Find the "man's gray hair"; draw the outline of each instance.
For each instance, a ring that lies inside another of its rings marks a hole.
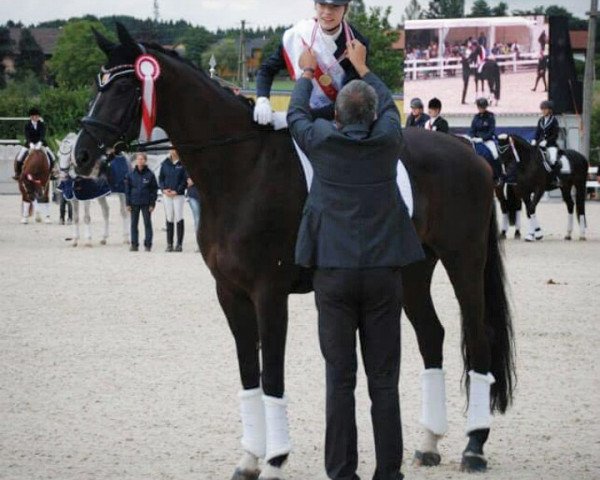
[[[374,88],[363,80],[353,80],[346,85],[338,94],[335,106],[336,112],[336,120],[341,126],[345,126],[355,124],[363,124],[370,125],[375,119],[378,107],[378,97]]]

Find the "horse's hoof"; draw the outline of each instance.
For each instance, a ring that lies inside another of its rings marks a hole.
[[[487,469],[487,461],[484,456],[471,452],[464,452],[461,463],[461,471],[472,473],[485,472]]]
[[[103,239],[100,241],[100,245],[105,245],[107,244],[107,240],[105,239]]]
[[[258,480],[260,473],[258,470],[252,471],[242,470],[240,469],[236,469],[231,479],[232,480]]]
[[[441,455],[437,453],[431,452],[422,452],[418,450],[415,453],[413,460],[413,465],[420,466],[428,467],[432,467],[440,465],[441,461]]]
[[[505,240],[507,238],[506,231],[505,232],[504,230],[500,232],[499,237],[500,240]]]
[[[540,241],[543,240],[544,236],[542,235],[536,235],[535,238],[536,241]]]
[[[516,230],[514,235],[514,239],[521,239],[521,234],[519,230]]]
[[[534,236],[532,234],[528,234],[524,239],[525,242],[534,242],[535,240]]]
[[[581,241],[585,241],[588,239],[584,236],[580,236],[579,239]]]
[[[569,241],[573,240],[572,239],[572,236],[569,234],[567,234],[564,238],[564,240]]]

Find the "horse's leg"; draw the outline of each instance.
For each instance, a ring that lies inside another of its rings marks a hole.
[[[560,187],[563,200],[567,207],[568,212],[567,227],[567,233],[564,240],[571,240],[574,221],[574,203],[571,192],[571,188],[572,186],[570,182],[567,182]]]
[[[525,242],[533,242],[536,240],[540,240],[544,237],[542,231],[536,216],[536,206],[544,192],[540,190],[533,193],[533,199],[530,191],[522,197],[526,207],[527,214],[529,221],[529,231],[525,238]]]
[[[291,442],[289,434],[287,407],[287,399],[284,395],[284,371],[285,349],[288,319],[287,293],[274,291],[270,286],[258,291],[255,295],[254,302],[257,314],[260,336],[262,359],[262,372],[261,377],[264,394],[263,398],[265,414],[266,438],[266,451],[265,456],[266,464],[261,474],[261,479],[278,480],[283,478],[282,467],[286,460],[291,449]]]
[[[542,197],[544,193],[544,190],[540,189],[535,192],[532,202],[532,212],[530,216],[533,223],[534,228],[535,228],[534,232],[534,236],[536,241],[542,240],[544,235],[538,220],[536,213],[537,206]]]
[[[73,205],[73,241],[72,246],[77,247],[79,241],[80,235],[80,201],[74,199],[68,202]]]
[[[48,202],[46,202],[41,204],[42,206],[44,221],[46,224],[50,224],[51,223],[50,214],[50,203]]]
[[[580,235],[579,240],[584,241],[586,240],[586,236],[587,220],[585,214],[586,188],[586,181],[585,176],[576,186],[576,210],[578,215]]]
[[[488,437],[491,424],[491,410],[490,393],[494,378],[491,372],[491,349],[484,320],[485,306],[484,283],[484,270],[486,259],[481,247],[474,245],[469,247],[443,256],[442,260],[454,289],[462,314],[463,348],[465,359],[465,365],[468,369],[469,395],[466,430],[469,441],[462,458],[461,469],[469,471],[482,471],[487,469],[487,461],[484,456],[483,447]]]
[[[30,213],[31,203],[24,200],[22,200],[22,214],[21,223],[23,224],[27,224]]]
[[[127,209],[126,202],[126,198],[125,194],[120,193],[118,194],[120,205],[120,212],[122,220],[123,230],[123,244],[130,244],[130,214]]]
[[[107,245],[107,239],[109,235],[109,207],[108,202],[106,196],[98,198],[101,209],[103,218],[104,225],[103,223],[103,232],[102,237],[100,243],[102,245]]]
[[[495,194],[500,206],[502,214],[502,226],[501,231],[499,237],[501,239],[506,239],[508,228],[509,230],[509,219],[508,204],[507,199],[504,193],[504,185],[500,185],[495,188]]]
[[[419,347],[424,363],[424,370],[421,376],[422,406],[420,422],[426,431],[420,450],[415,451],[414,464],[424,466],[437,466],[441,460],[437,444],[448,428],[447,419],[444,371],[442,371],[444,330],[438,318],[432,301],[430,289],[433,272],[438,260],[434,253],[426,247],[427,257],[425,261],[405,267],[402,271],[404,308],[409,319],[415,330]]]
[[[260,385],[259,343],[258,326],[254,305],[248,297],[244,294],[225,287],[222,282],[217,282],[217,295],[235,340],[239,368],[243,390],[239,393],[240,409],[243,430],[242,443],[244,453],[238,464],[232,480],[256,480],[260,472],[258,463],[260,458],[264,458],[266,447],[266,431],[264,414],[263,395]]]
[[[40,211],[41,209],[39,201],[36,198],[33,203],[34,212],[35,220],[36,223],[40,223],[42,220]]]
[[[85,247],[91,247],[92,243],[91,238],[92,238],[91,229],[91,218],[90,213],[91,201],[87,200],[83,201],[84,211],[84,225]]]

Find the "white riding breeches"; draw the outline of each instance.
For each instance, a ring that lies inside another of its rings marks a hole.
[[[29,149],[25,147],[21,147],[21,149],[17,157],[17,162],[22,163],[26,156],[29,151]],[[54,153],[47,147],[43,147],[46,154],[50,160],[54,161],[55,159]]]
[[[483,143],[485,144],[485,145],[489,150],[493,157],[496,161],[499,157],[499,155],[496,144],[493,140],[489,140]]]
[[[556,147],[547,147],[546,149],[548,162],[553,166],[555,165],[558,158],[558,148]]]
[[[163,194],[163,202],[165,211],[166,221],[169,222],[174,222],[176,223],[183,219],[183,215],[185,202],[185,195],[178,195],[174,197],[169,197]]]

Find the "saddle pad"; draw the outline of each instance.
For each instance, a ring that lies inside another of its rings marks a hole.
[[[80,177],[76,177],[75,179],[71,178],[64,180],[59,184],[58,188],[62,193],[64,198],[69,201],[75,199],[80,201],[93,200],[110,194],[111,192],[110,187],[107,181],[103,179],[91,179]]]

